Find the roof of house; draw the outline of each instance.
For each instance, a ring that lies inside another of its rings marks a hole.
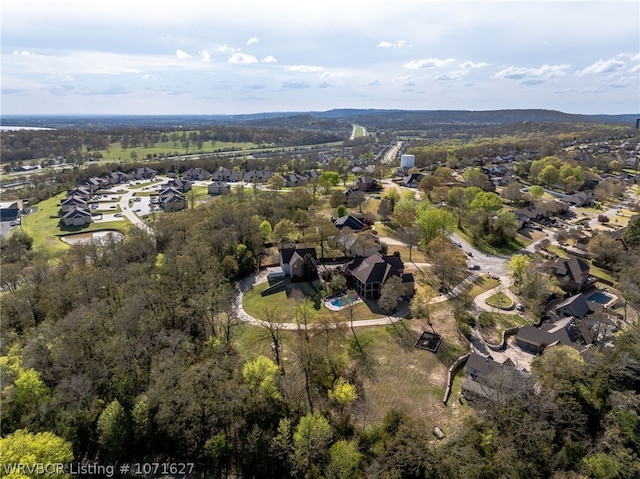
[[[575,295],[568,298],[555,307],[556,311],[562,308],[566,308],[572,315],[581,318],[591,312],[595,312],[602,311],[603,307],[601,304],[591,301],[586,301],[585,296],[581,293],[576,295]]]
[[[303,258],[308,254],[317,262],[317,256],[316,251],[314,246],[310,248],[284,248],[280,250],[281,255],[282,259],[282,264],[289,264]]]
[[[398,256],[392,255],[383,256],[382,254],[377,253],[368,257],[355,259],[346,265],[346,269],[352,273],[358,280],[365,284],[374,283],[384,283],[392,276],[402,276],[404,266],[401,260]]]
[[[63,217],[65,219],[75,218],[82,217],[91,217],[91,213],[88,211],[82,208],[74,207],[64,214]]]
[[[578,258],[572,257],[568,259],[559,257],[549,261],[544,264],[544,268],[552,271],[553,274],[557,276],[565,276],[578,283],[582,283],[588,280],[590,267],[586,262]]]
[[[530,326],[526,326],[519,329],[516,335],[516,340],[521,340],[529,344],[535,345],[539,347],[552,345],[557,343],[565,345],[574,345],[577,340],[576,332],[574,327],[575,323],[575,318],[570,316],[551,323],[543,323],[540,327]]]
[[[364,227],[363,219],[354,216],[349,214],[336,219],[334,223],[337,228],[340,229],[347,227],[355,231],[361,231]]]

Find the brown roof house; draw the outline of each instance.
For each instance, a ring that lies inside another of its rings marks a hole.
[[[310,248],[298,248],[294,247],[292,248],[286,248],[280,249],[280,265],[285,275],[287,276],[300,278],[304,276],[304,259],[308,254],[316,266],[318,262],[316,251],[314,247]]]
[[[590,267],[586,262],[578,258],[573,257],[568,259],[559,257],[543,264],[543,271],[557,279],[562,289],[567,292],[572,293],[576,293],[580,292],[587,287],[593,284],[590,278],[589,273]]]
[[[87,209],[87,201],[85,198],[77,196],[69,196],[60,202],[60,209],[63,214],[75,208]]]
[[[413,294],[414,288],[414,279],[412,273],[404,273],[404,265],[399,256],[391,255],[385,256],[379,253],[363,258],[358,258],[348,263],[345,267],[345,276],[354,280],[356,290],[361,297],[366,298],[374,298],[379,297],[382,287],[388,279],[395,276],[401,278],[404,289],[404,295],[409,295]]]

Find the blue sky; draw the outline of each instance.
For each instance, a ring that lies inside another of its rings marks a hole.
[[[246,0],[169,1],[1,0],[1,114],[233,114],[275,111],[322,111],[339,108],[490,110],[516,108],[543,108],[575,113],[640,113],[640,1],[504,1],[324,0],[320,1]]]

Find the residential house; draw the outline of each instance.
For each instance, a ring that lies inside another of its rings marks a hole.
[[[349,214],[338,218],[334,221],[334,225],[339,229],[348,228],[354,231],[363,231],[367,227],[364,222],[364,218],[359,218]]]
[[[379,188],[378,182],[370,176],[362,176],[357,178],[355,184],[355,188],[363,192],[377,191]]]
[[[67,191],[67,195],[65,196],[69,197],[74,196],[82,198],[88,201],[92,195],[92,194],[91,190],[86,187],[82,186],[81,186],[74,189],[70,190]]]
[[[238,182],[243,180],[244,176],[242,172],[228,169],[224,167],[220,167],[217,171],[213,173],[212,178],[213,181]]]
[[[574,294],[579,293],[589,286],[593,285],[593,281],[591,280],[589,275],[590,267],[586,262],[578,258],[572,257],[567,259],[559,257],[545,262],[542,267],[545,272],[558,280],[561,287],[564,291]]]
[[[303,266],[304,264],[304,259],[308,254],[317,266],[318,261],[315,247],[309,248],[299,248],[293,247],[291,248],[284,248],[280,249],[280,266],[286,276],[295,277],[300,277],[304,276]]]
[[[62,201],[61,200],[60,207],[61,213],[65,213],[75,208],[87,209],[87,200],[81,197],[77,196],[69,196]]]
[[[130,176],[122,171],[117,170],[108,174],[103,177],[109,185],[113,185],[118,184],[122,184],[126,183],[130,181]]]
[[[226,194],[230,192],[230,184],[225,181],[214,181],[208,185],[207,189],[209,194],[213,194],[215,195],[222,194]]]
[[[425,175],[421,173],[416,172],[409,175],[404,178],[403,179],[401,183],[404,186],[410,188],[417,188],[424,177]]]
[[[586,206],[590,206],[594,204],[594,198],[592,192],[588,192],[580,191],[568,196],[562,197],[559,200],[568,205],[580,207]]]
[[[159,199],[158,203],[162,205],[163,210],[166,212],[173,212],[180,211],[186,208],[187,202],[185,196],[180,192],[172,188],[161,191],[159,195]]]
[[[341,251],[349,258],[366,257],[374,255],[380,251],[380,245],[377,236],[369,232],[364,232],[359,234],[345,231],[340,234],[330,237],[328,240],[329,245],[333,248]]]
[[[583,318],[589,314],[595,312],[603,312],[603,305],[593,301],[587,301],[583,293],[579,293],[568,298],[556,305],[554,309],[557,316],[564,317],[573,316],[577,318]]]
[[[22,200],[12,201],[4,202],[0,203],[0,221],[12,221],[17,219],[23,212],[24,208]]]
[[[545,321],[540,327],[530,326],[520,327],[515,337],[515,344],[522,349],[530,353],[537,354],[542,353],[545,348],[551,346],[559,344],[569,346],[577,346],[578,335],[576,329],[574,316],[569,316],[550,323]]]
[[[516,394],[528,395],[533,393],[533,385],[530,375],[515,368],[513,362],[508,358],[502,363],[495,361],[490,355],[486,356],[471,352],[466,363],[466,374],[461,386],[461,391],[466,400],[487,400],[497,403],[504,402],[508,396],[512,397]]]
[[[151,168],[145,167],[141,167],[136,169],[131,172],[131,176],[136,180],[149,180],[155,178],[157,172]]]
[[[91,213],[87,210],[82,208],[74,207],[65,213],[62,218],[62,223],[66,226],[80,226],[92,223],[92,217]]]
[[[191,168],[182,173],[183,180],[192,181],[204,181],[208,180],[212,177],[211,173],[201,168]]]
[[[262,170],[250,170],[244,174],[244,181],[247,183],[265,183],[274,174],[268,171]]]
[[[184,193],[191,190],[192,186],[191,182],[187,180],[181,179],[173,179],[169,180],[165,186],[165,188],[172,188]]]
[[[108,182],[105,179],[96,177],[91,177],[81,182],[79,186],[83,187],[91,191],[92,193],[104,187],[108,186]]]
[[[414,281],[412,273],[404,273],[404,265],[399,256],[391,255],[386,256],[379,253],[363,258],[357,258],[345,265],[345,276],[354,280],[356,290],[361,297],[366,298],[375,298],[379,296],[383,285],[392,277],[400,277],[403,284],[403,295],[409,296],[413,294],[414,288]]]
[[[305,176],[294,173],[284,175],[285,183],[285,187],[293,187],[302,186],[306,185],[309,179]]]

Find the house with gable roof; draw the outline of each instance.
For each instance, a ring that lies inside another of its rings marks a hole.
[[[546,322],[539,327],[533,326],[520,327],[515,337],[515,344],[525,351],[535,354],[539,354],[547,347],[555,345],[576,346],[578,338],[578,333],[576,329],[574,316],[568,316],[552,323]]]
[[[359,218],[349,214],[338,218],[334,221],[334,225],[339,229],[348,228],[354,231],[361,231],[365,229],[364,218]]]
[[[414,291],[414,279],[412,274],[404,271],[404,264],[399,256],[377,253],[370,256],[355,259],[345,265],[345,275],[354,281],[356,290],[359,295],[364,298],[376,298],[380,295],[383,285],[392,277],[399,277],[402,281],[404,291],[403,295],[411,295]]]
[[[63,215],[62,220],[63,225],[68,226],[80,226],[92,223],[92,217],[91,213],[87,210],[82,208],[74,207],[69,210]]]
[[[307,248],[302,248],[292,247],[290,248],[284,248],[280,249],[280,266],[284,274],[284,275],[292,277],[300,277],[304,276],[303,268],[305,256],[309,255],[317,266],[318,262],[317,255],[315,247]]]
[[[557,279],[562,289],[573,294],[578,293],[593,285],[594,283],[589,274],[590,268],[586,262],[578,258],[573,257],[569,258],[558,258],[550,260],[543,264],[543,271]]]
[[[189,181],[203,181],[211,179],[212,174],[206,170],[199,168],[191,168],[182,173],[182,179]]]

